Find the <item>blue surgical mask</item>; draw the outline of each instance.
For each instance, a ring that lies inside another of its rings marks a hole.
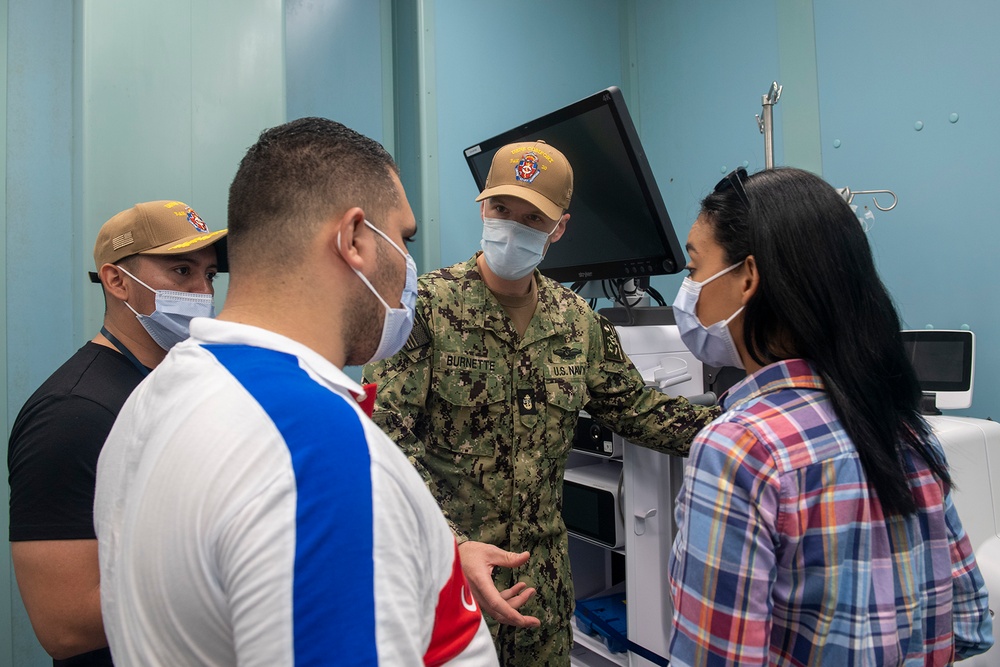
[[[743,369],[743,364],[727,325],[743,310],[742,306],[728,318],[707,327],[701,324],[696,313],[698,298],[703,287],[717,278],[739,267],[743,262],[741,261],[721,271],[699,283],[688,278],[684,279],[673,304],[673,313],[681,338],[685,345],[697,359],[710,366],[717,367],[728,366]]]
[[[195,317],[215,317],[213,294],[154,289],[136,277],[120,265],[115,265],[138,283],[155,294],[155,309],[149,316],[138,313],[129,303],[124,303],[133,313],[150,336],[162,349],[169,351],[173,346],[189,337],[190,321]]]
[[[501,278],[508,280],[517,280],[530,274],[543,259],[547,242],[552,233],[558,228],[558,224],[548,233],[537,230],[513,220],[484,218],[484,227],[481,245],[487,264],[492,272]]]
[[[399,308],[392,308],[373,287],[368,279],[358,269],[353,269],[361,280],[382,304],[386,310],[379,346],[367,364],[389,358],[401,350],[412,330],[417,294],[417,272],[415,262],[411,256],[400,248],[385,234],[365,219],[365,224],[382,237],[406,259],[406,278]]]

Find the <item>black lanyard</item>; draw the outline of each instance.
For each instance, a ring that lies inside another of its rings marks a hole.
[[[120,352],[129,360],[144,377],[150,373],[150,369],[143,365],[128,348],[123,345],[120,341],[103,326],[100,329],[101,334]]]

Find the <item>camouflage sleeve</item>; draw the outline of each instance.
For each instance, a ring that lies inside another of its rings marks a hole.
[[[430,473],[423,464],[426,448],[421,435],[426,432],[426,401],[431,379],[432,341],[427,324],[418,304],[413,330],[403,349],[391,358],[366,365],[363,369],[363,381],[377,383],[377,395],[372,419],[399,447],[433,493],[434,488]],[[468,540],[443,509],[446,518],[459,543]]]
[[[687,456],[694,436],[721,413],[718,407],[698,406],[681,397],[672,397],[645,385],[638,371],[623,351],[614,326],[603,316],[597,315],[591,340],[595,341],[588,352],[588,382],[590,399],[585,409],[591,416],[630,441],[669,454]]]

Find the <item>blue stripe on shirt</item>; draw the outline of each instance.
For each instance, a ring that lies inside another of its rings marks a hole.
[[[293,629],[296,666],[329,664],[376,665],[372,493],[368,444],[358,416],[345,399],[310,378],[293,355],[246,345],[204,345],[259,403],[277,427],[290,452],[297,488],[293,598]]]

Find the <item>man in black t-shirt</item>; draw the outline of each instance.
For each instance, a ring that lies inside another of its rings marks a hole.
[[[107,435],[123,403],[143,377],[163,359],[172,345],[185,337],[192,316],[214,316],[212,280],[217,272],[227,270],[225,230],[211,232],[198,215],[181,201],[143,202],[110,218],[99,231],[94,252],[96,271],[90,274],[91,280],[102,284],[107,307],[101,331],[49,377],[24,405],[13,425],[8,452],[11,554],[18,586],[36,636],[57,665],[112,665],[100,609],[98,550],[92,515],[97,461]]]

